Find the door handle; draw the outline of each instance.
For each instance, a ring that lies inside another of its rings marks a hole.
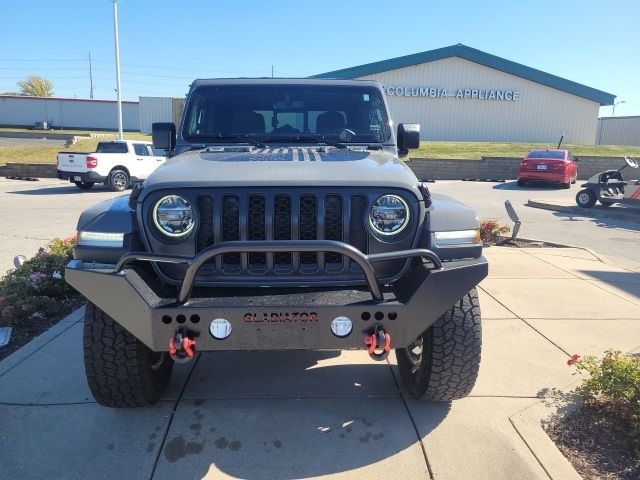
[[[138,161],[142,161],[145,159],[141,158],[137,158]]]

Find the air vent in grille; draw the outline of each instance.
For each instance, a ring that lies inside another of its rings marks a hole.
[[[291,232],[291,198],[287,195],[276,195],[274,202],[274,211],[273,234],[274,240],[288,240],[292,239]],[[281,269],[290,269],[292,264],[292,253],[276,253],[274,257],[276,268]]]
[[[261,195],[249,195],[248,201],[247,240],[266,240],[265,217],[265,198]],[[250,268],[257,268],[262,269],[266,268],[266,253],[249,253],[249,264]]]
[[[342,200],[339,195],[328,195],[325,200],[325,240],[343,241],[343,236]],[[342,263],[342,254],[334,253],[328,252],[325,257],[327,263]]]
[[[367,205],[367,198],[363,195],[356,195],[351,197],[351,209],[349,221],[350,223],[350,241],[349,243],[362,252],[368,252],[368,244],[367,233],[365,225],[366,219],[365,217]]]
[[[237,196],[226,195],[223,200],[222,221],[222,237],[223,241],[233,241],[240,240],[239,209],[239,200]],[[236,253],[232,253],[223,255],[223,261],[225,266],[235,266],[239,267],[240,263],[240,254]]]
[[[300,240],[313,240],[317,239],[317,200],[316,196],[307,194],[300,197]],[[300,253],[300,262],[304,265],[315,265],[317,261],[317,253]]]

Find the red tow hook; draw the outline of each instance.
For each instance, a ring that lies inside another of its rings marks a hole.
[[[385,360],[389,355],[391,348],[391,339],[390,334],[387,333],[381,325],[376,325],[374,331],[369,335],[365,337],[365,345],[367,346],[367,350],[370,356],[373,360],[380,361]]]
[[[185,363],[191,361],[194,356],[194,350],[196,345],[196,341],[188,336],[182,331],[177,331],[174,337],[169,338],[169,354],[174,361],[180,363]]]

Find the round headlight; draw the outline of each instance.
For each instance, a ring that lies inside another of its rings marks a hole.
[[[155,224],[161,233],[173,237],[179,237],[187,235],[194,228],[194,222],[193,211],[190,203],[182,197],[175,195],[170,195],[162,198],[156,203],[153,212],[153,217]]]
[[[375,232],[381,235],[394,235],[399,233],[406,227],[409,222],[410,211],[406,202],[399,196],[390,194],[381,196],[374,202],[369,215],[369,221],[370,225]]]

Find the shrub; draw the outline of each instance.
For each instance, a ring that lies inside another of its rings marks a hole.
[[[28,318],[47,318],[67,312],[70,308],[70,302],[78,298],[78,294],[64,279],[64,268],[71,258],[75,239],[71,238],[63,239],[56,238],[49,243],[46,248],[40,248],[34,257],[25,261],[20,267],[10,271],[0,280],[0,319],[15,324]]]
[[[587,403],[612,407],[614,411],[629,422],[632,439],[636,455],[640,457],[640,361],[638,357],[622,353],[618,351],[609,350],[601,360],[591,356],[581,358],[575,354],[567,363],[576,367],[577,371],[587,375],[576,390],[581,395]]]
[[[484,219],[480,221],[480,230],[481,238],[484,243],[494,243],[498,241],[501,235],[510,232],[510,227],[504,225],[500,225],[496,220],[490,219]]]

